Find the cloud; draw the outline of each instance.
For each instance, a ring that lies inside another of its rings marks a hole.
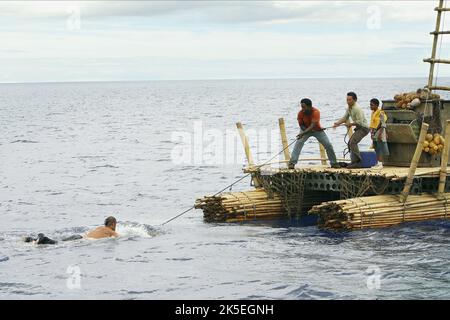
[[[234,1],[10,1],[0,1],[0,35],[2,45],[1,52],[3,79],[8,76],[8,81],[70,80],[165,79],[263,77],[340,76],[389,75],[426,74],[426,64],[421,62],[431,51],[431,37],[428,33],[434,26],[434,1],[409,2],[399,1]],[[70,8],[78,6],[81,10],[82,28],[73,32],[66,28],[66,19]],[[372,31],[366,23],[374,16],[380,19],[380,28]]]
[[[299,21],[305,22],[332,21],[343,23],[367,20],[368,16],[372,13],[369,8],[381,14],[382,18],[389,21],[408,22],[427,21],[435,15],[432,9],[435,5],[434,1],[313,1],[159,1],[23,1],[1,1],[0,6],[0,16],[5,16],[41,18],[62,17],[67,15],[69,7],[79,7],[85,19],[116,17],[170,17],[174,18],[182,16],[184,21],[205,21],[219,23],[252,23],[256,22],[271,23],[285,23]]]
[[[216,30],[198,33],[193,31],[116,30],[91,32],[91,30],[56,34],[50,33],[36,33],[31,36],[29,32],[2,32],[3,49],[0,53],[0,58],[14,57],[53,58],[65,57],[70,58],[81,57],[85,58],[128,57],[166,57],[175,58],[180,57],[200,59],[292,59],[299,58],[306,59],[319,56],[351,56],[381,54],[398,47],[412,46],[419,47],[426,47],[426,42],[421,43],[414,34],[404,35],[393,31],[388,35],[368,32],[358,35],[346,33],[338,34],[324,34],[319,37],[313,33],[283,33],[267,30],[263,32],[258,30],[250,31]],[[402,37],[402,41],[397,41],[397,37]]]

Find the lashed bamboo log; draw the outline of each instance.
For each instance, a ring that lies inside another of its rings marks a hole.
[[[281,138],[283,149],[284,157],[286,161],[290,161],[291,156],[290,155],[288,140],[286,132],[285,122],[283,118],[280,118],[279,121],[279,125]]]
[[[325,168],[320,165],[316,165],[312,166],[301,166],[292,171],[298,172],[311,173],[331,173],[344,174],[350,177],[356,176],[356,177],[360,176],[381,177],[389,179],[393,181],[405,180],[408,176],[409,168],[403,167],[382,167],[354,169],[350,169],[340,168],[341,169]],[[438,178],[440,173],[440,167],[425,167],[416,169],[415,177],[432,178]],[[269,171],[274,174],[285,171],[285,169],[281,168],[267,167],[263,166],[265,171]],[[251,168],[247,167],[242,170],[246,173],[255,172],[261,168],[256,166]],[[299,161],[305,161],[320,160],[320,158],[307,158],[301,159],[300,157]],[[447,174],[450,174],[450,167],[447,167]],[[267,165],[279,163],[277,161],[269,164]],[[338,161],[342,161],[339,158]]]
[[[432,195],[409,196],[405,203],[399,203],[396,195],[385,195],[342,200],[323,203],[312,208],[308,213],[318,215],[319,226],[328,229],[354,229],[387,227],[399,224],[403,222],[428,220],[435,219],[444,219],[450,217],[450,201],[445,200],[450,194],[444,194],[444,198],[438,199]]]
[[[254,166],[254,164],[253,157],[251,152],[249,143],[248,138],[241,123],[240,122],[236,123],[236,124],[244,149],[248,163],[250,167]],[[255,187],[260,187],[260,183],[257,179],[253,178],[252,179]]]
[[[416,170],[423,150],[423,146],[427,132],[428,132],[429,125],[423,122],[420,133],[419,138],[413,158],[410,167],[405,185],[403,190],[400,196],[400,201],[405,203],[408,197],[413,181]]]
[[[327,165],[327,155],[324,147],[319,141],[320,156],[321,160],[322,158],[321,163],[324,167],[325,166]]]
[[[244,129],[241,123],[239,122],[235,124],[237,128],[243,145],[247,160],[249,165],[252,166],[254,165],[253,157],[250,148],[248,138],[245,133]]]
[[[226,193],[211,197],[207,196],[196,200],[195,208],[204,210],[204,219],[209,222],[228,222],[258,219],[266,219],[286,216],[280,197],[276,194],[271,200],[264,189],[256,189],[251,191]]]
[[[445,190],[445,185],[447,177],[447,167],[450,149],[450,120],[447,120],[445,132],[445,139],[443,153],[441,159],[441,166],[439,183],[438,190],[438,197],[442,197]]]
[[[195,209],[202,209],[205,221],[210,222],[228,222],[248,220],[256,220],[282,218],[289,216],[284,207],[283,202],[280,196],[275,194],[271,198],[266,191],[262,188],[243,192],[233,192],[225,193],[215,196],[206,196],[195,201]],[[304,213],[315,204],[331,199],[330,195],[317,192],[311,192],[304,196],[301,206]]]

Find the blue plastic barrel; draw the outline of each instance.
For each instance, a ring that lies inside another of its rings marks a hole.
[[[363,151],[361,152],[360,152],[362,160],[361,165],[362,168],[370,168],[375,166],[379,163],[378,162],[377,156],[375,151]]]

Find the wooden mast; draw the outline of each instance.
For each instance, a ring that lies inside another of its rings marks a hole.
[[[427,132],[428,132],[429,125],[423,122],[422,125],[419,138],[413,158],[411,162],[410,168],[408,174],[402,193],[400,195],[400,202],[405,203],[409,195],[412,185],[415,173],[423,150],[423,146]]]
[[[437,44],[438,44],[440,32],[441,20],[443,10],[444,0],[440,0],[439,2],[439,6],[434,9],[437,11],[437,15],[435,31],[431,34],[434,34],[433,44],[431,57],[432,58],[423,60],[430,63],[430,69],[429,73],[428,86],[427,86],[430,91],[430,92],[434,89],[433,86],[434,70],[436,62],[437,63],[439,63],[436,59]]]
[[[447,176],[447,171],[448,161],[450,149],[450,120],[447,120],[445,132],[445,137],[444,148],[442,152],[441,163],[441,167],[439,183],[438,190],[438,197],[441,199],[445,191],[445,187]]]

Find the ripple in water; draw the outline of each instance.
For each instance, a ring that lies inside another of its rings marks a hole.
[[[34,143],[32,144],[38,143],[37,141],[27,140],[16,140],[9,143],[12,143],[10,144],[19,143]]]
[[[122,237],[136,237],[151,238],[164,233],[159,229],[150,225],[137,223],[138,222],[119,222],[116,229],[117,233]]]

